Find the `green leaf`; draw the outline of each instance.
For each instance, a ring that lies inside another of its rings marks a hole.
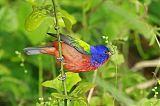
[[[3,30],[7,31],[8,32],[12,32],[17,30],[18,28],[18,22],[17,15],[15,11],[15,10],[12,9],[7,7],[8,6],[3,6],[5,7],[0,8],[0,21],[1,25],[0,23],[0,29]]]
[[[41,106],[37,101],[36,106]]]
[[[67,99],[67,96],[64,95],[59,93],[52,93],[51,95],[58,99]]]
[[[94,87],[94,84],[87,82],[81,82],[71,93],[70,95],[75,96],[80,96],[81,95],[82,96],[89,90]]]
[[[0,65],[0,75],[6,75],[10,74],[10,70],[5,66],[1,64]]]
[[[52,1],[50,0],[26,0],[27,2],[33,6],[39,6],[52,5]]]
[[[76,23],[76,21],[75,17],[71,15],[66,11],[61,9],[60,12],[63,18],[64,17],[65,17],[69,19],[72,24],[72,25]]]
[[[103,99],[97,96],[93,96],[90,101],[90,105],[93,106],[97,106],[101,104],[102,100]],[[106,99],[108,99],[107,97]],[[112,102],[113,102],[113,101],[112,100]]]
[[[151,99],[150,99],[144,98],[146,99],[142,99],[139,103],[138,106],[160,106],[160,104],[159,100],[155,98]]]
[[[58,93],[52,93],[51,95],[56,98],[59,99],[64,100],[65,99],[70,100],[70,102],[71,106],[88,106],[87,100],[83,97],[79,96],[75,97],[71,96],[66,96],[62,94]]]
[[[122,54],[119,54],[117,53],[111,56],[111,60],[116,64],[119,65],[123,63],[124,62],[124,58]]]
[[[109,93],[118,101],[123,104],[125,105],[123,106],[131,106],[136,104],[136,102],[131,99],[127,96],[121,91],[116,88],[111,84],[106,81],[101,79],[98,77],[97,78],[96,82],[98,86],[100,89],[105,91]]]
[[[83,11],[86,12],[89,10],[90,10],[91,7],[93,3],[93,0],[86,0],[84,4],[84,6]]]
[[[8,76],[2,76],[0,79],[0,86],[1,84],[0,88],[1,92],[6,92],[10,94],[12,94],[12,96],[16,97],[20,97],[21,94],[21,96],[28,93],[29,93],[30,90],[28,85],[23,81],[14,77]],[[20,86],[22,87],[19,87]]]
[[[45,3],[45,0],[25,0],[33,6],[41,5]]]
[[[88,106],[88,103],[84,100],[81,100],[77,101],[71,101],[71,106]]]
[[[126,21],[126,22],[130,28],[135,30],[141,34],[145,35],[144,36],[144,37],[149,38],[154,34],[152,30],[153,28],[151,25],[150,26],[146,20],[143,20],[134,13],[127,10],[118,5],[116,5],[113,3],[111,3],[107,2],[106,4],[107,8],[104,9],[108,9],[105,11],[111,11],[113,15],[114,14],[116,14],[123,20],[121,21]]]
[[[52,93],[51,95],[58,99],[64,99],[73,100],[77,100],[78,97],[76,98],[68,96],[62,95],[64,94],[56,93]]]
[[[152,36],[150,40],[149,45],[152,46],[155,42],[155,36]]]
[[[73,86],[79,82],[80,80],[81,82],[81,78],[80,78],[78,73],[66,72],[66,83],[67,91],[69,92]],[[46,81],[41,84],[46,87],[53,88],[59,91],[63,91],[62,81],[61,81],[58,79],[62,76],[60,75],[53,80]]]
[[[46,21],[45,19],[43,23],[42,21],[42,24],[35,30],[31,32],[26,32],[27,36],[27,37],[30,41],[32,44],[33,45],[39,44],[41,41],[41,44],[44,40],[46,36],[45,35],[47,31],[49,26],[52,24],[53,24],[53,20],[51,18],[47,18]]]
[[[94,8],[94,6],[98,4],[98,3],[102,1],[92,0],[86,0],[84,1],[83,10],[85,12],[87,12],[93,8]]]
[[[36,0],[25,0],[32,5],[35,5],[36,4]]]
[[[45,9],[41,9],[36,7],[33,7],[33,11],[32,12],[28,17],[25,22],[25,27],[27,31],[35,31],[33,30],[37,29],[47,16],[47,13]]]
[[[76,23],[76,19],[66,11],[65,10],[60,10],[60,14],[59,15],[60,18],[59,19],[60,24],[61,26],[64,27],[64,25],[65,25],[66,28],[70,32],[72,28],[72,25]],[[63,20],[63,23],[61,23],[61,20]],[[63,23],[64,23],[64,24]]]
[[[61,18],[63,19],[66,29],[70,32],[72,28],[72,24],[70,20],[68,18],[64,17]]]

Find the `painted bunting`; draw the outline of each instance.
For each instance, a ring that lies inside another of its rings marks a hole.
[[[62,51],[63,58],[64,64],[64,68],[69,71],[74,72],[86,72],[91,70],[95,70],[98,68],[108,60],[111,55],[111,53],[109,49],[105,46],[104,45],[100,45],[92,46],[83,41],[79,39],[77,39],[67,35],[60,34]],[[56,40],[47,46],[45,47],[33,47],[25,48],[24,51],[29,55],[41,54],[45,54],[54,55],[55,57],[59,59],[58,45],[58,41]],[[46,33],[54,37],[57,37],[56,34],[48,33]],[[58,65],[60,62],[57,61]]]

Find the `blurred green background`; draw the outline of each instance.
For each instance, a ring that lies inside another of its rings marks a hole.
[[[83,40],[92,45],[101,44],[107,45],[113,49],[114,54],[110,60],[98,70],[98,74],[96,82],[96,86],[89,106],[124,106],[136,104],[136,106],[160,106],[160,102],[158,101],[160,88],[158,81],[159,81],[160,49],[160,43],[159,45],[160,37],[160,0],[59,0],[58,3],[62,9],[68,12],[71,16],[71,21],[73,21],[72,35],[78,37]],[[34,106],[38,100],[39,94],[40,92],[38,86],[39,80],[44,79],[43,81],[55,78],[59,73],[59,72],[55,64],[55,59],[51,56],[44,55],[32,56],[26,56],[23,50],[25,47],[34,46],[39,46],[44,45],[48,42],[53,39],[45,34],[50,30],[52,19],[49,18],[44,20],[41,24],[35,31],[29,32],[25,30],[25,21],[26,19],[32,11],[32,3],[35,1],[41,2],[46,0],[0,0],[0,106]],[[93,71],[79,74],[84,81],[92,82]],[[52,90],[43,87],[43,96],[47,97]],[[70,34],[64,27],[61,31],[63,33]],[[108,39],[102,39],[102,35],[108,37]],[[43,70],[43,78],[41,76],[40,71]],[[34,23],[30,24],[34,26]]]

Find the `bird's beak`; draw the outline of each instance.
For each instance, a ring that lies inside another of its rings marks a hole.
[[[109,51],[108,54],[110,56],[112,56],[113,55],[111,51]]]

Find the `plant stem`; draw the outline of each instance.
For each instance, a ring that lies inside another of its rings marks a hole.
[[[155,34],[155,39],[160,49],[160,43],[156,35]],[[158,33],[156,34],[160,36],[160,33],[156,32]]]
[[[119,89],[118,88],[118,76],[117,78],[118,72],[118,66],[116,62],[115,67],[115,79],[116,77],[115,81],[116,79],[115,84],[115,88]],[[116,98],[113,98],[113,102],[114,106],[116,106],[117,103]],[[116,56],[116,61],[117,59],[117,54]]]
[[[95,88],[91,88],[89,92],[87,100],[88,100],[88,104],[89,103],[93,93],[94,89]],[[96,80],[97,75],[97,71],[99,70],[95,70],[94,73],[92,83],[94,84]]]
[[[40,98],[43,97],[43,92],[41,84],[43,80],[43,71],[42,60],[41,56],[38,57],[39,65],[39,86],[38,90],[39,92],[39,96]]]
[[[135,34],[135,43],[138,51],[141,57],[145,59],[149,57],[144,53],[141,43],[139,35],[136,33]]]
[[[59,57],[62,58],[63,58],[62,55],[62,51],[60,37],[59,24],[57,15],[56,8],[55,0],[52,0],[54,10],[55,22],[55,28],[57,35],[58,41],[58,45]],[[65,96],[67,96],[66,82],[66,80],[62,80],[62,83],[64,91]],[[63,62],[62,60],[60,64],[61,68],[60,70],[61,72],[61,76],[62,78],[65,74],[65,73],[63,69]],[[67,106],[67,99],[65,99],[64,102],[64,106]]]
[[[57,74],[56,76],[56,70],[55,65],[53,65],[55,62],[53,57],[50,58],[51,60],[50,59],[51,63],[51,67],[53,74],[53,79],[56,78]]]

